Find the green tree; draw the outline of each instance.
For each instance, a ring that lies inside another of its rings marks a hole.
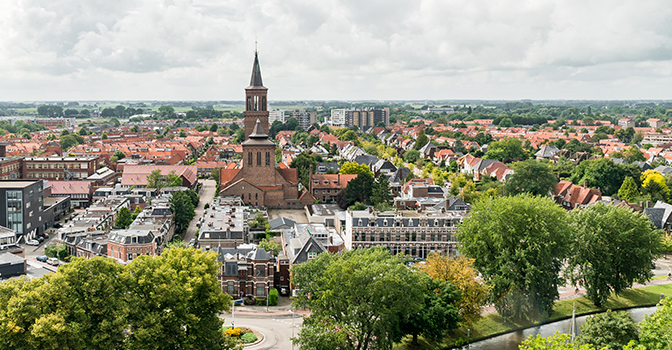
[[[418,136],[414,145],[413,149],[415,150],[419,150],[423,147],[429,142],[429,138],[425,135],[425,133],[424,129],[421,129],[418,134]]]
[[[119,228],[126,229],[128,228],[133,221],[132,215],[128,208],[124,207],[123,207],[118,211],[117,216],[115,222],[115,226]]]
[[[129,285],[129,305],[133,311],[129,318],[127,349],[174,349],[178,348],[199,349],[222,349],[225,342],[221,330],[222,322],[218,314],[229,309],[231,298],[222,292],[217,277],[219,269],[215,253],[186,248],[174,247],[157,256],[140,256],[128,265]]]
[[[626,176],[630,176],[634,179],[640,179],[641,169],[636,165],[614,164],[612,160],[604,158],[582,161],[575,169],[569,181],[582,186],[586,183],[589,188],[600,188],[603,195],[611,196],[617,193],[623,182]]]
[[[74,146],[78,144],[78,142],[76,138],[72,135],[67,134],[69,135],[64,135],[59,138],[59,144],[60,144],[63,151],[66,151]]]
[[[672,345],[672,332],[669,331],[672,329],[672,298],[668,297],[660,301],[656,310],[653,314],[646,316],[644,320],[639,324],[640,330],[640,344],[644,345],[649,350],[669,350]]]
[[[176,175],[175,171],[171,171],[166,177],[166,183],[168,187],[178,187],[183,185],[182,178],[180,175]]]
[[[498,126],[502,128],[512,127],[513,125],[513,123],[511,119],[509,118],[503,118],[500,122]]]
[[[176,232],[181,234],[183,232],[188,228],[189,224],[195,215],[195,207],[189,194],[185,191],[176,191],[172,196],[170,200],[171,210],[173,213],[173,217],[176,227]]]
[[[316,258],[292,268],[293,282],[300,287],[293,303],[296,307],[309,308],[312,314],[304,319],[303,326],[294,342],[303,349],[391,349],[394,342],[399,342],[408,331],[400,326],[407,320],[422,310],[424,303],[422,283],[417,274],[405,266],[400,256],[391,256],[388,250],[382,247],[367,249],[360,249],[348,251],[341,255],[329,254],[320,254]]]
[[[123,159],[127,156],[120,150],[116,150],[113,154],[112,158],[116,157],[117,160],[122,159]]]
[[[187,137],[186,133],[184,129],[180,129],[179,136],[179,137],[183,138]]]
[[[626,143],[630,143],[635,135],[635,131],[633,127],[629,127],[625,129],[620,129],[615,131],[614,134],[620,141]]]
[[[113,127],[119,127],[121,124],[117,118],[112,118],[108,121],[111,123],[112,123]]]
[[[490,143],[487,151],[483,158],[488,159],[495,159],[507,163],[518,160],[518,161],[528,159],[528,152],[525,151],[522,146],[522,141],[516,138],[506,138],[502,140]]]
[[[654,227],[646,215],[634,212],[630,209],[598,203],[584,209],[573,210],[570,215],[571,229],[571,247],[567,262],[566,273],[572,282],[586,287],[586,297],[596,305],[602,305],[612,291],[617,294],[632,286],[634,282],[644,282],[652,277],[651,262],[659,255],[661,235]]]
[[[474,265],[482,275],[487,284],[492,287],[491,299],[500,315],[509,319],[533,318],[550,314],[553,308],[553,303],[558,297],[558,285],[565,282],[558,276],[569,244],[567,238],[569,231],[565,211],[548,198],[524,194],[512,197],[501,197],[475,203],[470,214],[458,228],[457,238],[462,244],[462,252],[469,257],[474,259]]]
[[[303,152],[294,159],[290,165],[290,168],[296,168],[298,173],[299,180],[305,188],[309,188],[308,184],[310,180],[310,167],[312,166],[313,172],[317,166],[317,162],[313,156],[305,152]]]
[[[660,172],[650,169],[641,174],[642,188],[642,193],[649,195],[653,199],[665,201],[670,195],[670,191],[667,186],[666,181],[664,177]]]
[[[638,197],[639,193],[638,190],[637,185],[633,178],[627,175],[618,192],[618,197],[623,200],[630,202],[634,201]]]
[[[107,132],[105,131],[104,130],[101,136],[102,141],[103,140],[107,140],[108,138]]]
[[[174,119],[176,116],[174,108],[171,106],[165,105],[158,108],[159,116],[160,118],[165,119]]]
[[[122,118],[124,115],[125,110],[126,112],[126,107],[125,107],[122,105],[117,105],[114,109],[116,117]]]
[[[586,320],[580,327],[581,333],[576,339],[576,343],[580,345],[588,344],[593,345],[599,349],[607,346],[611,349],[621,349],[631,341],[638,341],[638,330],[634,321],[628,311],[614,312],[608,310],[605,312],[590,316]]]
[[[371,195],[369,199],[370,204],[374,205],[379,209],[383,210],[391,208],[393,197],[389,182],[387,179],[387,177],[381,174],[375,180],[372,186],[372,190]]]
[[[147,177],[147,188],[157,188],[157,190],[160,190],[161,188],[165,187],[165,183],[163,179],[161,172],[162,171],[158,169],[153,171]]]
[[[557,332],[553,335],[545,338],[538,334],[536,336],[532,335],[528,336],[528,338],[523,341],[519,347],[520,350],[596,350],[594,346],[590,345],[580,345],[576,343],[572,343],[570,334],[562,334]]]
[[[351,130],[345,129],[340,129],[339,132],[342,130],[346,130],[345,131],[341,133],[337,133],[337,136],[340,141],[357,141],[359,138],[355,132]]]
[[[369,203],[369,199],[372,194],[374,181],[372,176],[368,173],[360,173],[356,178],[349,181],[345,189],[340,192],[337,196],[337,202],[343,210],[356,202],[365,203]]]
[[[130,130],[132,132],[138,132],[139,130],[138,126],[137,125],[133,125]]]
[[[410,163],[415,163],[418,159],[420,156],[420,152],[416,150],[412,149],[407,151],[403,154],[403,158],[405,162]]]
[[[478,277],[478,273],[473,267],[474,260],[461,255],[454,257],[450,257],[435,253],[429,255],[425,264],[420,266],[421,270],[425,272],[434,279],[449,282],[454,285],[461,294],[461,298],[455,304],[459,311],[461,322],[471,324],[480,318],[481,309],[487,304],[487,300],[489,295],[490,287],[482,283]]]
[[[262,248],[269,253],[273,252],[273,254],[277,257],[280,251],[281,252],[283,248],[272,240],[269,240],[265,238],[259,242],[259,248]]]
[[[623,153],[625,160],[630,163],[637,161],[646,161],[646,157],[640,149],[636,147],[631,147],[626,150]]]
[[[366,172],[373,176],[373,173],[366,164],[359,164],[355,162],[347,162],[341,166],[340,171],[339,169],[339,174],[358,174]]]
[[[412,344],[418,346],[418,336],[422,335],[427,339],[434,341],[441,341],[446,332],[458,328],[459,312],[455,304],[461,298],[460,294],[450,282],[439,280],[435,280],[423,273],[417,273],[421,283],[422,296],[421,300],[423,304],[419,312],[410,315],[407,319],[403,320],[401,328],[412,335]]]
[[[533,159],[529,159],[525,161],[517,162],[512,165],[514,172],[507,180],[504,186],[504,194],[510,196],[522,193],[529,193],[533,195],[547,196],[552,192],[557,181],[551,170],[550,164],[539,162]]]

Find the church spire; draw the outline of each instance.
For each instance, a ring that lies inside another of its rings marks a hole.
[[[260,67],[258,57],[258,53],[255,49],[255,56],[250,83],[250,87],[263,87],[263,85]]]

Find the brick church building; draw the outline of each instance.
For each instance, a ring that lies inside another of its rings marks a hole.
[[[315,200],[305,189],[299,189],[298,173],[296,169],[277,166],[275,160],[275,143],[269,139],[267,132],[269,128],[268,122],[269,114],[267,107],[267,88],[263,86],[257,52],[255,56],[250,84],[246,89],[246,108],[244,112],[245,140],[242,144],[243,152],[243,159],[235,169],[220,169],[220,196],[239,196],[246,205],[257,206],[265,206],[271,208],[303,208],[304,205],[313,204]]]

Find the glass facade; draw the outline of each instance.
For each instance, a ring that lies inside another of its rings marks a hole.
[[[7,214],[7,218],[6,227],[16,231],[17,234],[24,234],[23,229],[23,208],[22,191],[6,191]]]

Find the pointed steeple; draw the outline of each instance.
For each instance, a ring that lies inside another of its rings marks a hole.
[[[258,87],[264,88],[261,73],[258,57],[258,53],[259,52],[255,51],[255,57],[253,65],[252,73],[250,82],[250,86],[247,88],[260,88]]]
[[[252,132],[249,136],[251,138],[267,138],[268,136],[264,131],[260,121],[261,120],[257,119],[255,126]]]

